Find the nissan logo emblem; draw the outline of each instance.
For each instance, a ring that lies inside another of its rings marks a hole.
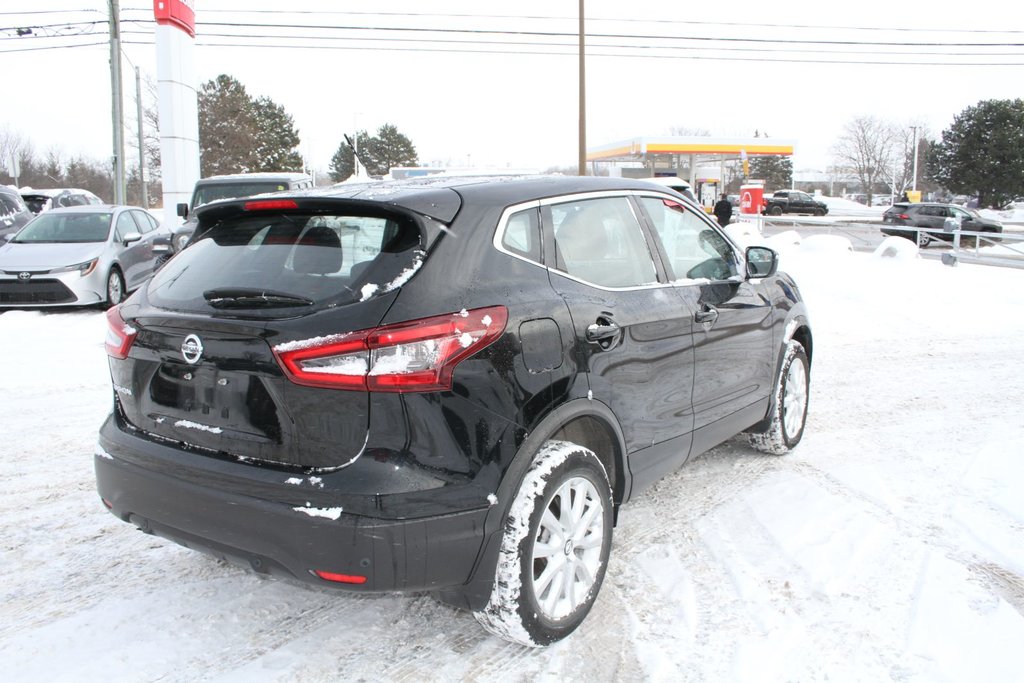
[[[200,338],[194,334],[190,334],[185,339],[181,346],[182,355],[185,361],[190,364],[196,364],[200,359],[204,350]]]
[[[31,277],[31,273],[29,272],[19,272],[18,275],[18,279],[21,281],[28,281]]]

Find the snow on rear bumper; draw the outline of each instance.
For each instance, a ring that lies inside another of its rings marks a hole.
[[[218,485],[215,476],[205,481],[175,476],[173,470],[150,467],[113,454],[124,448],[102,433],[94,460],[98,492],[115,516],[148,532],[263,573],[293,578],[305,582],[366,591],[429,590],[463,585],[472,574],[483,540],[486,508],[447,513],[413,519],[386,519],[346,513],[343,506],[297,505],[272,499],[263,491],[237,492]],[[354,585],[328,582],[311,573],[315,570],[366,578],[365,583]]]

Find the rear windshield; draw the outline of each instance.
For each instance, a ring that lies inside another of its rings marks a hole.
[[[225,199],[244,198],[259,194],[281,191],[288,189],[288,182],[262,181],[250,181],[229,184],[223,183],[203,185],[196,188],[193,198],[192,209],[214,201]]]
[[[391,291],[403,285],[418,269],[424,258],[421,231],[412,220],[404,217],[359,215],[260,214],[231,218],[214,225],[169,262],[155,275],[148,288],[149,300],[157,306],[188,311],[238,311],[243,315],[294,315],[302,310],[356,303]]]

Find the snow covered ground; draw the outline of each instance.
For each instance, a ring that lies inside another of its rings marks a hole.
[[[469,614],[440,605],[426,595],[353,595],[266,579],[137,531],[108,514],[95,494],[92,465],[96,431],[112,401],[103,347],[105,323],[101,311],[7,312],[0,315],[0,434],[4,440],[0,469],[0,676],[5,681],[241,681],[432,680],[875,681],[1024,681],[1024,272],[1012,270],[850,253],[838,239],[809,238],[784,253],[784,266],[798,277],[812,313],[816,339],[809,424],[802,446],[784,458],[757,454],[736,438],[664,479],[622,510],[605,585],[594,610],[576,635],[545,650],[522,649],[487,635]]]

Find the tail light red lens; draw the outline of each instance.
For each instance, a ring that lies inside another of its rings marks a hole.
[[[108,355],[114,358],[121,359],[127,358],[128,353],[138,334],[138,330],[125,322],[120,313],[120,306],[116,306],[107,310],[106,315],[108,326],[105,342],[105,348]]]
[[[898,214],[897,218],[901,220],[907,220],[911,217],[907,214],[901,213],[902,214]]]
[[[340,389],[388,392],[417,392],[451,389],[453,371],[459,363],[482,350],[498,339],[505,330],[508,314],[505,306],[495,306],[405,322],[352,333],[278,345],[272,349],[290,380],[298,384]]]

